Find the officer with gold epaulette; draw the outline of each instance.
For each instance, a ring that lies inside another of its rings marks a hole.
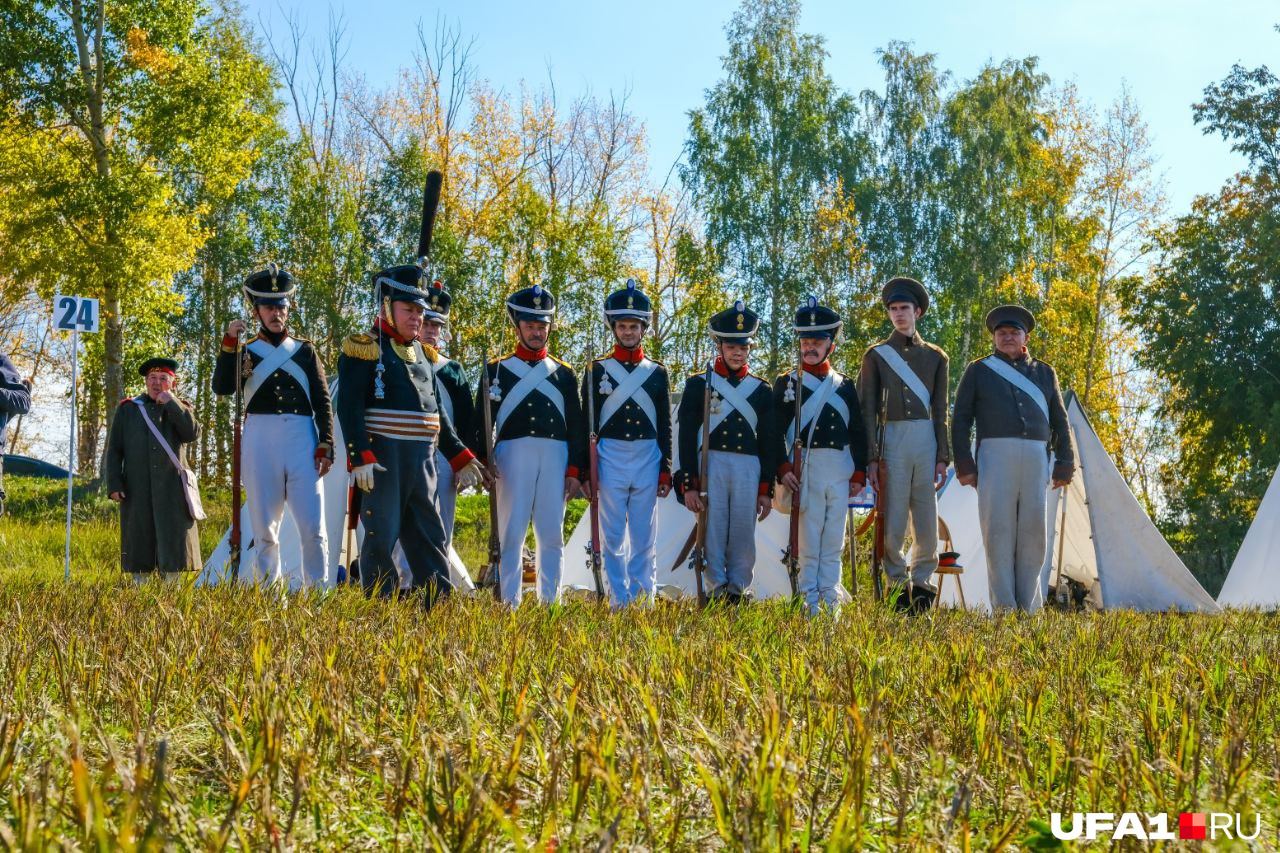
[[[861,493],[865,482],[867,443],[856,381],[831,367],[830,356],[835,351],[843,325],[840,315],[810,295],[795,314],[793,328],[798,339],[804,377],[798,383],[796,369],[779,376],[774,383],[775,411],[785,447],[792,446],[797,432],[796,411],[799,402],[802,464],[798,477],[789,458],[778,467],[779,480],[792,493],[791,512],[800,512],[798,593],[813,616],[824,606],[837,615],[840,607],[838,588],[848,512],[848,498]]]
[[[772,507],[771,488],[782,451],[773,413],[773,396],[768,381],[749,372],[747,364],[759,323],[759,316],[738,299],[733,306],[714,315],[708,324],[717,355],[710,369],[687,378],[677,414],[679,429],[679,468],[674,478],[678,496],[689,511],[700,513],[707,499],[706,571],[710,597],[738,603],[751,585],[754,577],[756,523],[768,515]],[[704,399],[708,382],[710,386],[710,437],[706,484],[699,481]]]
[[[384,269],[374,276],[374,295],[381,310],[371,332],[351,335],[344,341],[338,364],[339,386],[337,411],[345,439],[348,464],[355,482],[363,492],[361,518],[365,531],[361,561],[361,579],[367,592],[390,596],[397,587],[393,551],[398,539],[402,542],[413,578],[413,588],[425,589],[428,604],[450,590],[446,537],[437,502],[436,447],[441,449],[462,488],[479,482],[486,473],[457,434],[440,401],[430,355],[417,339],[429,299],[421,287],[425,273],[419,265],[400,265]]]
[[[657,500],[668,495],[671,485],[671,429],[669,379],[665,366],[646,357],[641,341],[652,319],[652,301],[630,279],[626,287],[611,294],[605,301],[604,316],[616,340],[611,355],[593,361],[583,379],[582,404],[585,409],[594,403],[598,458],[599,510],[604,562],[613,606],[623,606],[633,601],[653,601],[657,574],[656,543]]]
[[[487,363],[489,398],[482,398],[483,382],[474,402],[478,414],[488,407],[494,431],[494,459],[487,461],[500,483],[497,496],[501,549],[498,584],[502,600],[515,607],[521,601],[523,544],[531,522],[536,542],[537,592],[539,601],[547,605],[558,599],[563,563],[563,521],[566,501],[580,492],[587,460],[586,426],[578,396],[578,383],[572,366],[548,354],[547,344],[555,313],[555,298],[549,291],[536,284],[513,293],[505,302],[509,319],[515,328],[518,342],[513,353]],[[486,446],[483,415],[477,414],[476,448],[482,451]]]
[[[331,467],[334,458],[332,410],[327,380],[318,354],[310,342],[290,335],[287,325],[296,285],[291,275],[273,264],[248,276],[242,290],[252,306],[259,333],[241,349],[240,340],[246,329],[244,321],[236,318],[226,328],[212,378],[213,392],[228,396],[236,392],[236,358],[241,357],[240,377],[245,413],[241,454],[247,507],[256,554],[253,578],[305,586],[324,586],[328,569],[328,543],[324,519],[322,479]],[[278,535],[286,504],[297,525],[302,551],[302,578],[283,577]]]

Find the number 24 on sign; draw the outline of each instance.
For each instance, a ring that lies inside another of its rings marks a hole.
[[[54,296],[53,315],[55,328],[60,331],[75,331],[95,333],[99,331],[99,301],[96,299],[65,295]]]

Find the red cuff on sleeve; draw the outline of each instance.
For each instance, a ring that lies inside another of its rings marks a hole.
[[[476,458],[474,454],[468,449],[464,448],[461,452],[451,459],[449,461],[450,466],[455,474]]]
[[[221,344],[223,351],[227,352],[231,352],[235,351],[238,342],[236,337],[228,335],[224,335]]]
[[[863,471],[856,471],[851,478],[851,481],[859,485],[865,485],[866,479],[866,473]]]
[[[673,477],[669,471],[661,471],[659,477],[659,484],[661,485],[670,486]]]
[[[793,472],[793,464],[789,461],[787,461],[778,466],[777,475],[779,479],[789,473]]]
[[[369,464],[377,464],[378,460],[371,450],[365,450],[360,452],[360,465]]]
[[[319,459],[324,459],[331,458],[331,449],[326,445],[321,444],[317,446],[314,452],[314,458]]]
[[[574,465],[569,465],[566,470],[565,476],[568,477],[579,480],[583,480],[582,473],[578,467]]]
[[[771,496],[772,492],[772,487],[770,483],[765,482],[759,484],[759,489],[758,494],[761,496]]]

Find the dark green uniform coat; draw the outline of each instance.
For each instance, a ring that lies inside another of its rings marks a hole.
[[[143,420],[141,411],[132,398],[121,402],[109,434],[106,467],[109,493],[123,492],[125,497],[121,504],[121,565],[124,572],[193,571],[201,567],[197,524],[190,518],[179,475]],[[181,463],[186,467],[186,445],[196,440],[199,430],[191,405],[176,398],[161,406],[144,394],[135,399],[142,400],[149,417],[176,453]]]

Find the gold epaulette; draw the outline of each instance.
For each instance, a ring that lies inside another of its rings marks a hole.
[[[559,364],[569,368],[572,370],[574,366],[567,362],[553,355],[548,354],[548,357]]]
[[[380,352],[379,346],[373,337],[364,333],[356,333],[351,335],[343,341],[341,348],[342,353],[349,357],[373,361],[379,360]]]
[[[439,351],[434,347],[425,343],[419,343],[428,361],[435,363],[439,362],[441,358]]]

